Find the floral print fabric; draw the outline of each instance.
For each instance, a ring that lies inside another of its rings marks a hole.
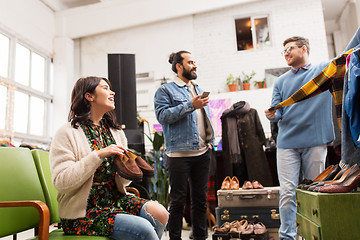
[[[113,157],[107,157],[97,169],[94,175],[93,182],[96,183],[100,183],[100,185],[93,185],[90,190],[87,205],[86,215],[84,218],[72,219],[61,219],[62,227],[66,234],[77,235],[87,235],[110,236],[112,232],[113,227],[116,214],[120,213],[138,215],[140,214],[140,210],[147,200],[131,195],[124,195],[118,192],[115,182],[115,176],[116,172],[112,166]],[[98,150],[112,144],[116,144],[114,139],[108,127],[105,125],[103,120],[100,121],[100,126],[95,125],[89,120],[80,125],[88,139],[92,150]]]

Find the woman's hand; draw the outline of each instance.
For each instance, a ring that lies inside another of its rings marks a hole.
[[[127,152],[127,150],[120,146],[113,144],[109,146],[108,146],[97,151],[96,152],[99,158],[103,159],[103,158],[111,156],[118,155],[122,158],[124,154],[124,152]]]

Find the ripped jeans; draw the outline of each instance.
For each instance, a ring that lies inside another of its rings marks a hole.
[[[146,206],[148,202],[142,206],[140,213],[140,216],[136,216],[131,214],[118,214],[116,215],[113,229],[112,238],[118,240],[132,240],[136,239],[143,240],[156,240],[161,239],[163,233],[165,228],[165,226],[156,219],[153,218],[146,210]]]

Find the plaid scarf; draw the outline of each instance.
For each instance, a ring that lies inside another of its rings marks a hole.
[[[287,99],[273,107],[270,108],[269,111],[273,111],[280,108],[291,105],[306,99],[310,98],[328,90],[329,90],[334,98],[335,105],[336,109],[336,113],[340,129],[341,127],[342,109],[344,77],[346,72],[346,59],[348,55],[352,53],[355,49],[351,49],[331,61],[322,71],[322,72],[307,83]]]

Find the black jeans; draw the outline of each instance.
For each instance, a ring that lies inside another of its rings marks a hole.
[[[167,157],[166,163],[168,171],[171,190],[170,191],[170,202],[168,226],[169,234],[171,240],[181,240],[181,235],[183,214],[186,198],[188,182],[190,187],[191,205],[191,213],[193,236],[195,240],[202,240],[206,239],[207,232],[206,215],[207,187],[209,175],[210,157],[211,150],[209,150],[202,155],[194,157]]]

